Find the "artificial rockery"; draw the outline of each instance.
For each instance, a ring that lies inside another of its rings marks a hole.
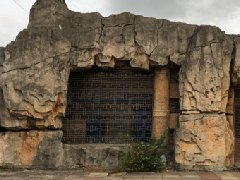
[[[99,158],[98,147],[89,146],[91,155],[86,155],[86,151],[75,151],[61,142],[62,134],[62,120],[66,107],[66,96],[70,71],[90,68],[95,65],[101,68],[114,68],[116,62],[120,59],[129,60],[132,67],[147,70],[151,67],[162,67],[172,63],[180,66],[179,78],[180,108],[179,124],[175,137],[175,160],[181,169],[193,169],[222,170],[233,166],[234,136],[231,120],[233,116],[233,106],[231,97],[232,87],[237,84],[240,77],[240,40],[237,36],[227,35],[217,27],[205,25],[200,26],[140,16],[129,13],[125,13],[103,17],[98,13],[80,13],[69,10],[63,0],[37,0],[31,10],[28,27],[19,33],[15,41],[0,49],[0,166],[9,165],[16,167],[37,168],[70,168],[83,162],[105,167],[111,167],[119,157],[111,157],[111,152],[117,149],[107,149],[110,155],[103,156],[101,161],[95,161],[93,157]]]

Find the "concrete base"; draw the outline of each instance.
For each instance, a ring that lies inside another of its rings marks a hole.
[[[61,168],[79,168],[84,167],[92,169],[118,169],[119,167],[119,162],[121,158],[125,154],[126,154],[128,147],[128,145],[124,144],[88,144],[74,145],[70,145],[65,144],[63,147],[64,156]]]
[[[57,169],[61,168],[66,169],[84,168],[101,169],[117,169],[118,167],[120,158],[127,152],[128,145],[124,144],[90,144],[72,145],[62,144],[61,140],[62,136],[62,131],[23,131],[21,132],[6,132],[0,133],[0,168],[20,168],[43,169]]]

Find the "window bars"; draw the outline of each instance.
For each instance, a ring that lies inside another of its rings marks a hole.
[[[69,79],[67,102],[66,116],[63,120],[63,143],[70,144],[93,143],[104,143],[113,144],[134,142],[141,141],[148,141],[151,136],[152,108],[153,84],[153,72],[143,72],[133,71],[131,68],[123,67],[110,71],[104,71],[97,69],[84,72],[72,72]]]

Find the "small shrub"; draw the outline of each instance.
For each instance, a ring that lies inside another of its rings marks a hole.
[[[148,142],[140,142],[131,144],[128,151],[126,155],[122,160],[121,165],[123,170],[127,171],[138,172],[156,171],[160,171],[165,168],[166,163],[163,157],[164,146],[166,145],[165,137],[163,137],[159,140],[151,140]]]

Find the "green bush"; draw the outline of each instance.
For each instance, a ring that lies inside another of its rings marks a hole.
[[[158,171],[162,171],[165,167],[166,163],[163,157],[164,147],[166,144],[165,137],[163,137],[159,140],[151,140],[148,142],[140,142],[131,144],[128,151],[126,155],[122,160],[121,165],[123,170],[128,171],[137,172]]]

